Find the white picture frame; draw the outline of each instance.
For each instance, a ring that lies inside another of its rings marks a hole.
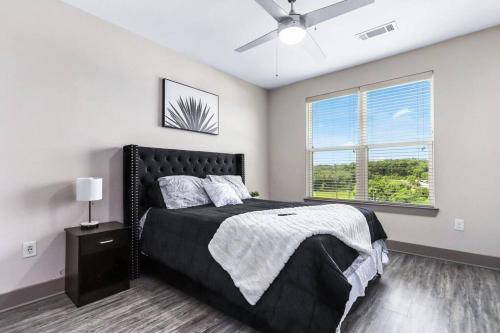
[[[209,92],[199,89],[168,79],[163,79],[163,111],[162,126],[164,127],[215,135],[219,135],[219,96]]]

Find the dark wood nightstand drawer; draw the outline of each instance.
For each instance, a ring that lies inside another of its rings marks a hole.
[[[125,246],[128,246],[128,235],[127,230],[118,230],[116,231],[109,231],[82,237],[80,241],[81,251],[82,256],[112,249]]]

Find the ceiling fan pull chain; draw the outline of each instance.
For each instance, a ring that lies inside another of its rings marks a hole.
[[[278,50],[279,44],[277,39],[275,45],[276,45],[275,54],[275,77],[277,78],[279,77],[278,68]]]

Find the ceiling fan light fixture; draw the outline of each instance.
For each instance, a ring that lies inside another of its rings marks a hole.
[[[291,10],[287,12],[275,2],[277,0],[255,0],[263,9],[277,21],[278,28],[236,49],[237,52],[244,52],[276,38],[285,44],[292,45],[300,43],[306,36],[308,28],[315,26],[320,23],[368,5],[374,3],[376,0],[344,0],[330,5],[304,14],[300,14],[295,11],[294,5],[297,0],[288,0]],[[325,55],[318,44],[314,39],[312,35],[307,39],[312,41],[315,47],[309,49],[315,49],[314,53],[320,54],[324,57]]]
[[[279,39],[284,43],[288,45],[294,45],[300,43],[304,38],[306,34],[306,30],[302,27],[298,26],[289,26],[282,29],[279,32]]]

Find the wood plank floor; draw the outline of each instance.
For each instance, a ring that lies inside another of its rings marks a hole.
[[[344,323],[342,333],[359,332],[389,333],[394,332],[413,332],[500,333],[500,271],[496,271],[405,254],[391,253],[391,260],[381,280],[367,291],[367,295]],[[143,332],[256,333],[256,331],[173,288],[152,276],[145,276],[135,281],[131,289],[98,302],[77,309],[65,295],[60,295],[12,310],[0,314],[0,332]]]

